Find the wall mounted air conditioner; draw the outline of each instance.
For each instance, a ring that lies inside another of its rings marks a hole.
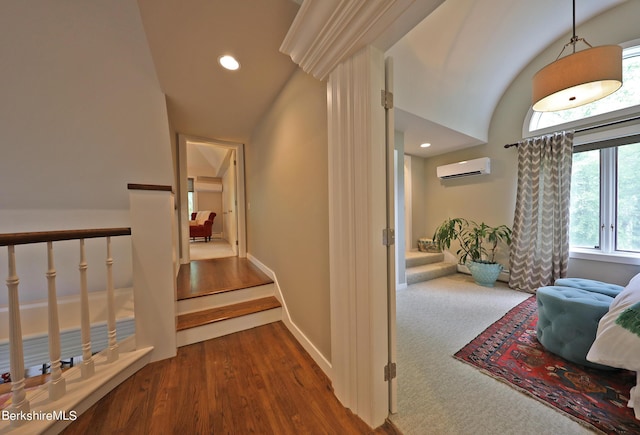
[[[490,158],[486,157],[465,161],[455,163],[437,167],[437,176],[441,179],[447,179],[463,177],[475,175],[490,174]]]
[[[194,187],[195,192],[223,192],[223,187],[222,182],[220,178],[201,176],[197,176],[195,180]]]

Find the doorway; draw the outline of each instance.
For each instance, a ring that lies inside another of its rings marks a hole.
[[[180,250],[180,264],[187,264],[193,259],[206,259],[233,256],[246,257],[246,245],[244,196],[244,145],[238,143],[202,138],[179,134],[177,147],[178,163],[178,211]],[[189,223],[192,212],[204,211],[215,213],[210,238],[202,237],[191,238],[189,232]]]

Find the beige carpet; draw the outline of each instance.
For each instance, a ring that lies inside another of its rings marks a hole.
[[[231,246],[226,240],[214,239],[205,243],[202,239],[190,242],[190,254],[191,260],[198,260],[216,258],[221,258],[233,256],[235,255]]]
[[[513,307],[531,295],[510,290],[504,283],[497,283],[493,289],[476,286],[469,275],[456,274],[426,282],[411,285],[397,293],[398,383],[398,413],[390,418],[405,435],[422,434],[563,434],[587,434],[592,432],[549,407],[455,359],[451,356]]]

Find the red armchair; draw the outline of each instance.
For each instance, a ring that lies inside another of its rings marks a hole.
[[[190,226],[189,228],[190,236],[194,241],[196,237],[204,237],[206,243],[211,240],[212,232],[212,227],[213,223],[216,213],[212,212],[193,212],[191,215]]]

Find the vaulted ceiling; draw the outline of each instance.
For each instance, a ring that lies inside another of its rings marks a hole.
[[[503,93],[521,70],[547,46],[571,30],[571,0],[527,0],[395,0],[407,5],[408,10],[422,4],[430,14],[417,25],[406,18],[389,26],[392,31],[373,42],[395,59],[395,81],[396,128],[405,132],[405,148],[410,154],[428,156],[485,142],[492,114]],[[160,84],[167,97],[170,121],[177,132],[203,137],[247,143],[255,126],[297,66],[279,49],[299,8],[298,2],[289,0],[137,0]],[[578,0],[576,8],[578,24],[626,0]],[[234,54],[242,65],[238,71],[230,72],[218,67],[217,58],[224,54]],[[435,144],[425,152],[417,146],[426,139]]]
[[[504,92],[524,67],[544,49],[559,38],[572,30],[572,2],[568,0],[446,0],[441,6],[428,16],[385,53],[394,58],[394,98],[397,128],[405,132],[405,152],[416,155],[430,156],[486,142],[492,115]],[[576,0],[576,19],[577,25],[626,0]],[[418,148],[422,142],[430,142],[432,146],[425,149]],[[563,46],[558,44],[558,55]]]

